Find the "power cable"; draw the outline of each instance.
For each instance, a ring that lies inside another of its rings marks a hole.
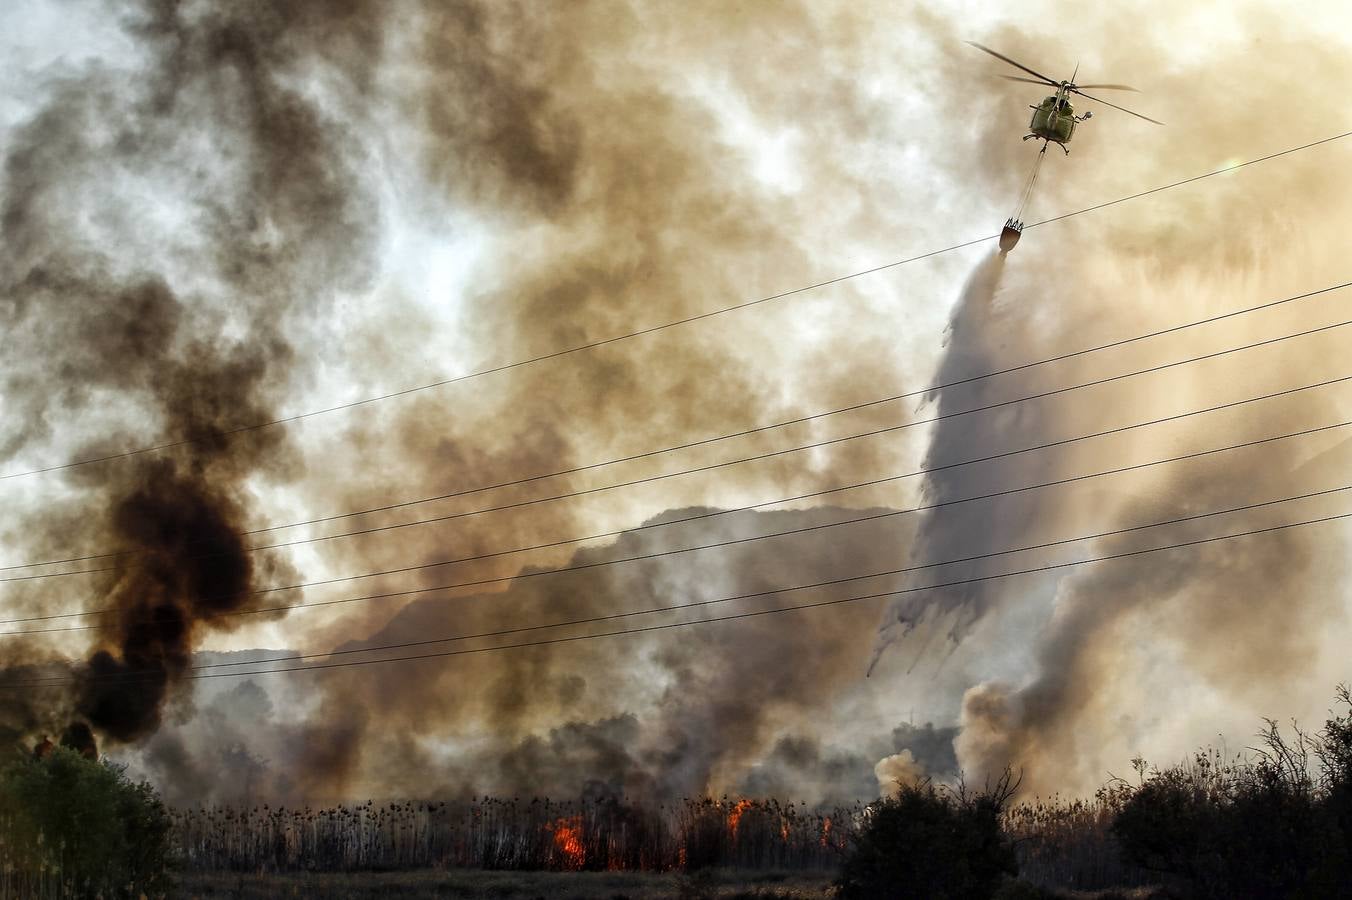
[[[226,677],[240,677],[344,668],[458,656],[654,632],[695,625],[716,623],[832,606],[987,582],[1007,578],[1072,568],[1096,563],[1132,558],[1148,554],[1194,547],[1224,541],[1277,532],[1352,518],[1350,512],[1194,540],[975,577],[888,591],[725,615],[690,621],[668,623],[589,634],[536,640],[488,647],[453,650],[366,660],[358,660],[236,672],[209,672],[184,676],[189,680]],[[0,682],[0,688],[23,688],[77,683],[77,678],[59,681]],[[124,683],[135,684],[135,680],[129,679]]]
[[[1352,490],[1352,483],[1327,489],[1105,531],[946,560],[786,587],[690,602],[568,620],[446,637],[334,650],[323,653],[295,654],[267,659],[194,665],[189,668],[195,671],[265,663],[286,662],[373,652],[517,634],[704,607],[747,599],[800,591],[978,561],[1120,535],[1332,495]],[[137,674],[151,674],[148,669],[135,672],[114,673],[119,678]]]
[[[987,235],[939,249],[824,280],[808,285],[614,336],[416,386],[275,419],[224,430],[219,436],[228,436],[268,427],[288,424],[317,416],[383,401],[593,349],[622,341],[796,295],[997,239],[999,235]],[[1164,191],[1352,136],[1352,130],[1150,189],[1029,224],[1024,230],[1059,221]],[[181,439],[149,446],[0,475],[1,480],[21,477],[125,458],[187,445],[192,439]]]
[[[1248,448],[1351,426],[1352,420],[1348,420],[1287,433],[1120,467],[974,496],[832,522],[704,544],[545,570],[522,572],[513,575],[323,601],[316,601],[224,612],[198,617],[203,620],[312,608],[390,598],[464,587],[475,587],[533,577],[542,577],[752,542],[937,509],[958,504],[1007,496],[1028,491],[1053,487],[1175,462],[1190,460],[1233,450]],[[17,624],[117,612],[113,607],[78,613],[58,613],[4,620],[0,620],[0,624]],[[55,628],[0,632],[0,637],[91,630],[100,627],[95,624]],[[631,531],[689,520],[676,520],[672,522],[655,523],[634,527]],[[741,510],[726,510],[694,517],[698,518],[755,508],[748,507]],[[901,475],[865,483],[874,484],[905,477]],[[1099,435],[1091,435],[1062,442],[1069,443]],[[1268,398],[1262,397],[1238,402],[1242,404]],[[1185,418],[1211,409],[1181,415]],[[1125,428],[1143,427],[1151,423],[1142,423]],[[1018,453],[1041,448],[1036,447],[1012,452]],[[845,490],[859,485],[831,490]],[[1312,389],[1306,386],[1295,391]],[[1339,381],[1352,379],[1348,375]]]
[[[1352,325],[1351,319],[1187,358],[1019,397],[969,409],[956,411],[873,430],[689,468],[553,495],[419,519],[288,541],[245,547],[246,552],[266,551],[449,521],[583,496],[699,473],[876,436],[957,417],[984,412],[1102,385],[1305,337]],[[119,571],[127,566],[117,565],[64,571],[0,577],[0,583],[17,582]],[[81,557],[28,564],[33,566],[78,561]],[[188,556],[188,560],[210,558],[221,554]],[[104,557],[120,554],[100,554]]]

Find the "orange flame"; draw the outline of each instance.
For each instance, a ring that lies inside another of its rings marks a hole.
[[[561,858],[564,869],[574,871],[582,869],[585,862],[585,849],[582,839],[582,815],[559,818],[552,826],[547,826],[553,833],[554,844]]]
[[[745,811],[753,806],[752,801],[744,799],[737,802],[733,807],[729,813],[728,818],[729,829],[733,840],[735,841],[737,837],[737,832],[740,820]]]
[[[832,827],[832,819],[828,816],[824,818],[820,843],[821,847],[827,847]]]

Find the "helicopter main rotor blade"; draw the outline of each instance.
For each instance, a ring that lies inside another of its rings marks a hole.
[[[966,43],[1003,61],[1023,71],[1040,79],[1045,83],[1055,87],[1059,87],[1060,83],[1018,62],[976,42],[968,41]]]
[[[1070,88],[1072,92],[1084,97],[1089,100],[1100,103],[1119,110],[1157,125],[1163,125],[1163,123],[1110,102],[1084,93],[1076,88]]]
[[[1017,76],[999,75],[1000,78],[1011,81],[1032,84],[1045,85],[1045,82],[1039,81],[1035,79]]]
[[[1076,84],[1074,88],[1106,89],[1130,91],[1139,93],[1139,90],[1131,86],[1120,84],[1086,84],[1082,85]]]

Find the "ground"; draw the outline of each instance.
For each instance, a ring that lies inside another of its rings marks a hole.
[[[369,898],[494,898],[498,900],[545,898],[549,900],[669,900],[739,899],[748,900],[816,900],[827,897],[833,873],[734,872],[728,871],[689,876],[673,873],[609,872],[582,873],[458,870],[423,870],[404,872],[251,874],[230,873],[190,874],[181,875],[174,898],[228,898],[232,900],[323,897],[338,900],[365,900]]]
[[[171,897],[175,900],[267,900],[274,898],[331,898],[335,900],[373,900],[377,898],[489,898],[493,900],[720,900],[828,900],[834,872],[767,872],[724,870],[694,874],[626,872],[536,872],[451,869],[390,872],[256,874],[220,873],[183,875]],[[1158,900],[1170,896],[1153,887],[1093,892],[1071,892],[1041,895],[1012,892],[1014,898],[1038,896],[1038,900]]]

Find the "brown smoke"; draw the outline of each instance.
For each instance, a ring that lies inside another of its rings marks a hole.
[[[0,457],[21,460],[54,452],[51,438],[60,432],[75,461],[159,441],[182,442],[171,455],[139,456],[66,471],[73,499],[42,505],[24,544],[28,558],[62,557],[78,545],[118,551],[89,565],[114,570],[106,575],[27,583],[20,591],[18,610],[69,611],[76,602],[103,611],[72,700],[43,697],[42,707],[9,717],[15,732],[69,714],[120,743],[144,738],[159,726],[165,701],[206,630],[232,626],[211,616],[250,607],[259,574],[283,578],[292,571],[284,561],[252,558],[244,549],[250,479],[285,480],[297,462],[281,428],[230,433],[236,427],[274,418],[293,363],[292,333],[336,291],[362,283],[368,237],[360,185],[347,159],[343,128],[312,99],[288,85],[296,53],[323,51],[337,76],[360,88],[371,44],[349,44],[355,4],[291,4],[263,17],[248,4],[219,4],[193,15],[165,1],[126,11],[125,27],[143,53],[135,67],[112,76],[96,64],[62,78],[16,135],[5,163],[3,301],[7,330],[31,363],[4,373],[9,430]],[[14,663],[51,657],[52,650],[10,641],[6,677],[22,678]],[[340,27],[349,37],[331,41],[329,28]],[[111,424],[101,413],[108,407],[121,414]]]
[[[1222,730],[1242,738],[1259,715],[1306,714],[1322,684],[1345,676],[1326,654],[1325,630],[1344,626],[1336,588],[1342,570],[1336,526],[1313,526],[1030,579],[994,582],[960,596],[930,595],[895,607],[883,636],[947,616],[948,648],[975,683],[964,698],[958,750],[969,775],[979,777],[1011,764],[1025,770],[1030,791],[1090,790],[1142,749],[1176,754]],[[965,356],[992,368],[1324,286],[1347,277],[1316,249],[1322,235],[1345,228],[1345,216],[1327,211],[1321,200],[1339,188],[1325,160],[1310,156],[1176,197],[1178,207],[1143,208],[1072,228],[1056,226],[1028,233],[993,300],[1008,316],[975,335],[963,334],[973,290],[964,294],[941,369],[966,371]],[[1347,452],[1336,434],[1275,444],[959,513],[940,512],[928,521],[916,550],[927,560],[1130,526],[1340,486]],[[1103,134],[1123,128],[1107,109],[1074,149],[1093,153],[1095,172],[1149,171],[1198,172],[1259,153],[1241,150],[1251,104],[1274,103],[1314,71],[1346,70],[1346,57],[1323,45],[1289,55],[1299,43],[1289,23],[1257,13],[1244,18],[1240,45],[1223,44],[1192,65],[1183,65],[1145,35],[1102,45],[1102,70],[1156,86],[1128,107],[1163,98],[1161,118],[1176,124],[1127,147],[1105,147]],[[1347,375],[1338,362],[1339,331],[1036,405],[994,422],[953,419],[937,428],[931,450],[1031,444]],[[1345,415],[1339,387],[1300,394],[973,472],[930,478],[930,494],[982,492],[988,478],[1008,487],[1340,421]],[[1340,320],[1337,299],[1230,321],[1192,334],[1057,365],[1055,381],[1068,384]],[[1344,512],[1347,499],[1336,496],[1115,537],[972,569],[973,574],[1147,547]],[[1297,124],[1306,140],[1324,137],[1345,127],[1323,95],[1307,93]],[[1202,78],[1233,84],[1244,99],[1205,103],[1194,88]],[[999,46],[1019,59],[1036,60],[1038,44],[1002,34]],[[1050,371],[1018,376],[1017,393],[1030,393],[1051,379]],[[1064,204],[1069,177],[1045,191]],[[997,665],[981,656],[1016,656],[1019,666]],[[1028,607],[1044,611],[1030,623]]]
[[[746,177],[746,161],[724,137],[720,110],[677,74],[680,60],[714,39],[718,66],[734,65],[733,48],[773,19],[807,34],[815,27],[803,9],[772,3],[747,21],[709,8],[709,21],[641,7],[463,4],[420,22],[429,90],[409,93],[411,112],[425,125],[426,177],[443,186],[454,208],[494,219],[507,234],[498,252],[513,264],[484,271],[466,298],[469,359],[480,365],[538,354],[685,316],[811,279],[801,224],[815,211]],[[711,628],[685,639],[552,647],[414,666],[379,666],[322,676],[336,715],[353,706],[369,711],[349,757],[306,761],[297,768],[327,768],[334,792],[374,782],[387,791],[421,768],[445,767],[448,786],[468,790],[498,786],[535,791],[523,774],[542,764],[497,767],[481,759],[536,757],[532,735],[557,725],[567,739],[638,716],[642,748],[633,765],[590,774],[636,791],[697,792],[736,777],[763,744],[860,673],[851,652],[867,634],[866,615],[839,626]],[[389,495],[393,471],[410,495],[456,489],[625,454],[799,413],[799,398],[759,373],[780,363],[781,336],[797,328],[789,308],[766,306],[743,323],[645,337],[441,393],[420,394],[376,423],[354,423],[354,439],[372,450],[359,467],[341,468],[320,503],[362,507]],[[784,584],[787,571],[848,573],[851,560],[891,569],[897,528],[857,528],[850,546],[787,544],[733,557],[705,554],[529,582],[500,593],[413,602],[396,616],[387,602],[316,618],[312,647],[322,649],[367,633],[372,643],[487,629],[508,623],[611,613],[619,606],[667,603],[719,584],[732,593]],[[906,457],[904,441],[843,444],[825,460],[788,457],[702,476],[323,546],[335,569],[357,571],[473,554],[635,524],[665,508],[686,513],[724,485],[739,502],[752,502],[894,472]],[[869,417],[823,424],[425,507],[429,515],[611,483],[865,429]],[[754,517],[626,535],[608,548],[560,550],[427,572],[421,584],[470,579],[753,533],[775,519]],[[884,336],[855,336],[859,365],[846,364],[827,344],[812,353],[813,404],[842,405],[873,393],[871,383],[899,384],[898,361]],[[472,765],[428,750],[438,736],[493,734],[491,745]],[[863,116],[842,72],[813,100],[825,116]],[[616,710],[608,684],[633,684]],[[788,546],[817,565],[790,567]],[[830,507],[790,521],[845,515]],[[845,496],[845,503],[868,507],[873,496]],[[772,88],[762,84],[748,99],[760,104]],[[369,587],[409,586],[406,576]],[[900,421],[894,408],[871,421]],[[778,634],[777,645],[750,636]]]
[[[730,788],[839,796],[873,788],[879,758],[903,757],[941,775],[954,768],[928,735],[890,733],[918,694],[947,745],[962,714],[961,761],[972,770],[1012,762],[1091,787],[1100,770],[1182,724],[1154,707],[1151,691],[1178,661],[1139,650],[1150,642],[1207,645],[1185,660],[1197,681],[1246,712],[1308,676],[1309,623],[1330,610],[1312,601],[1291,612],[1271,598],[1306,595],[1323,559],[1298,534],[1153,562],[912,598],[891,610],[890,648],[863,682],[880,603],[518,651],[175,688],[204,637],[233,621],[201,617],[263,604],[249,589],[459,557],[597,532],[626,531],[619,538],[281,595],[308,601],[517,574],[829,520],[919,499],[913,482],[682,526],[629,532],[637,523],[782,497],[1095,430],[1313,379],[1337,366],[1336,338],[1146,378],[876,439],[569,500],[311,545],[296,553],[245,553],[238,531],[568,468],[961,377],[1337,280],[1325,237],[1346,223],[1319,208],[1342,182],[1314,153],[1028,232],[1011,258],[980,263],[948,314],[973,257],[959,255],[286,428],[226,434],[234,426],[592,342],[996,230],[1036,152],[1018,139],[1038,89],[985,78],[993,63],[960,43],[971,36],[1065,76],[1083,47],[1083,76],[1139,83],[1127,104],[1173,124],[1160,130],[1104,109],[1079,132],[1070,158],[1050,158],[1027,216],[1031,221],[1340,130],[1336,103],[1302,91],[1347,63],[1263,16],[1245,23],[1265,47],[1221,45],[1206,59],[1177,58],[1175,41],[1091,17],[976,35],[933,13],[808,4],[453,3],[400,8],[364,3],[217,4],[195,13],[168,2],[136,9],[124,23],[145,63],[137,72],[77,71],[52,84],[6,157],[3,318],[32,366],[5,368],[5,459],[93,456],[158,439],[192,441],[170,454],[70,470],[56,498],[3,527],[26,559],[68,555],[72,546],[136,551],[115,575],[15,587],[16,610],[68,610],[73,598],[118,607],[86,653],[90,671],[151,670],[133,692],[106,680],[38,707],[3,697],[6,724],[24,735],[83,716],[109,736],[140,741],[142,764],[185,800],[221,785],[291,798],[457,791],[685,793]],[[1289,492],[1310,445],[1213,463],[762,543],[472,590],[295,612],[244,634],[310,652],[473,632],[770,588],[963,556]],[[283,541],[579,490],[966,408],[1281,332],[1318,317],[1296,310],[948,392],[921,406],[887,407],[527,485],[263,536]],[[925,485],[928,499],[949,499],[1325,421],[1339,403],[1314,394],[1229,415],[947,473]],[[450,287],[376,274],[399,253],[448,259]],[[1270,690],[1242,683],[1265,633],[1276,630],[1283,653],[1261,655]],[[14,673],[66,655],[55,640],[7,657]],[[934,581],[997,570],[1001,562],[934,569]],[[859,585],[860,592],[926,583],[920,576]],[[882,722],[849,722],[854,709],[888,709]],[[133,200],[179,197],[169,213]],[[1214,647],[1244,647],[1244,666]]]

